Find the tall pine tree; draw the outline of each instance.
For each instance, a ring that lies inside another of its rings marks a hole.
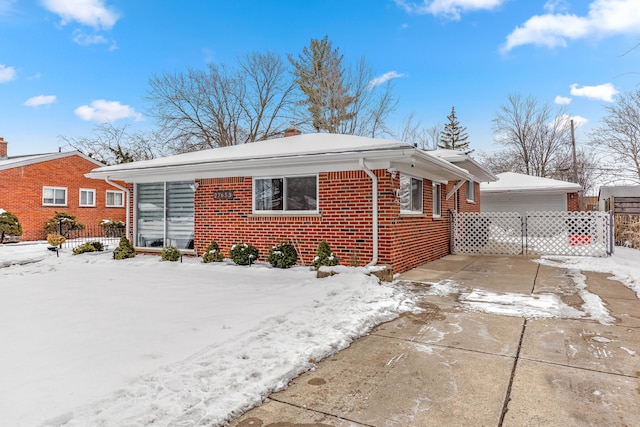
[[[455,109],[452,105],[451,115],[447,116],[448,122],[445,126],[444,129],[440,134],[440,141],[438,144],[438,149],[446,149],[462,151],[466,154],[470,153],[474,150],[469,150],[468,134],[466,132],[466,127],[461,127],[459,122],[456,116]]]
[[[309,47],[305,47],[297,59],[290,55],[289,60],[294,67],[294,74],[299,87],[305,98],[302,103],[307,106],[313,127],[318,132],[323,131],[333,133],[338,133],[341,123],[352,118],[353,114],[348,108],[355,102],[355,98],[349,94],[345,78],[347,73],[342,64],[343,56],[334,48],[326,35],[322,40],[312,39]]]

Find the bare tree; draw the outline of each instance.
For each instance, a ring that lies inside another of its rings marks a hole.
[[[525,174],[545,177],[549,175],[551,167],[558,156],[564,156],[569,146],[569,134],[570,130],[568,117],[562,108],[554,112],[548,103],[540,105],[535,97],[529,96],[525,98],[517,94],[510,94],[506,104],[502,105],[493,120],[493,130],[498,143],[506,147],[506,156],[513,157],[513,160]]]
[[[591,146],[601,152],[606,169],[611,172],[608,181],[627,180],[640,183],[640,89],[636,91],[622,94],[614,105],[605,107],[608,113],[602,120],[602,125],[591,133]]]
[[[323,40],[312,39],[309,46],[304,48],[297,58],[292,55],[287,56],[294,68],[294,74],[300,93],[299,106],[305,107],[304,111],[300,110],[300,125],[309,125],[316,132],[323,132],[377,137],[391,133],[386,125],[386,121],[397,105],[398,99],[393,93],[393,85],[391,80],[379,85],[374,83],[375,73],[363,58],[353,66],[343,64],[343,56],[337,48],[333,48],[327,36]]]
[[[398,133],[394,136],[402,141],[407,142],[423,150],[435,150],[439,141],[442,124],[437,123],[427,128],[423,127],[420,119],[416,119],[415,113],[413,111],[406,119]]]
[[[129,132],[126,125],[118,127],[109,122],[95,126],[92,137],[74,137],[58,136],[60,140],[64,142],[66,147],[70,147],[108,165],[136,161],[153,159],[168,154],[164,140],[156,132]]]
[[[170,73],[150,78],[146,99],[151,103],[149,114],[158,121],[159,129],[171,141],[170,150],[176,153],[233,145],[271,138],[282,133],[287,126],[291,117],[290,109],[293,105],[293,90],[295,85],[282,58],[269,53],[253,53],[240,58],[236,69],[225,65],[209,64],[206,70],[188,69],[186,73]]]

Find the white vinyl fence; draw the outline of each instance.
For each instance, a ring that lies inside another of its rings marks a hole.
[[[548,255],[607,256],[613,252],[612,225],[611,214],[604,212],[529,212],[525,214],[510,212],[453,213],[452,224],[452,245],[453,253]]]

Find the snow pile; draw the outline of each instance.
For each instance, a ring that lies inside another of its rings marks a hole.
[[[636,293],[640,299],[640,250],[617,246],[614,254],[610,257],[557,257],[548,256],[536,261],[550,266],[606,273],[612,273],[612,279],[622,282]]]
[[[495,314],[529,318],[548,318],[552,317],[561,318],[580,318],[584,316],[583,312],[569,306],[560,300],[558,296],[551,294],[533,294],[529,295],[514,293],[496,293],[480,290],[472,290],[474,291],[460,297],[461,302],[466,306],[474,310]]]
[[[160,262],[157,256],[142,256],[122,261],[112,261],[110,252],[72,256],[65,249],[58,258],[43,245],[31,245],[31,249],[0,245],[0,259],[17,261],[33,260],[37,249],[41,262],[0,268],[0,340],[3,344],[0,360],[0,425],[23,426],[151,425],[216,425],[256,404],[301,372],[313,368],[316,361],[341,349],[379,323],[415,307],[401,288],[384,285],[358,271],[345,271],[331,278],[315,279],[315,272],[301,266],[281,271],[259,264],[245,268],[226,263],[205,263],[184,257],[184,263]]]

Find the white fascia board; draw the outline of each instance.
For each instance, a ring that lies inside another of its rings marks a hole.
[[[327,172],[349,170],[360,170],[359,159],[363,157],[371,168],[387,168],[391,160],[406,157],[405,149],[394,149],[381,151],[332,153],[302,156],[250,159],[229,161],[196,163],[172,166],[168,165],[154,167],[134,169],[128,168],[119,170],[112,168],[102,170],[98,168],[86,175],[91,178],[102,179],[108,176],[111,180],[123,180],[127,182],[152,182],[174,180],[187,180],[239,176],[287,175],[287,174]]]

